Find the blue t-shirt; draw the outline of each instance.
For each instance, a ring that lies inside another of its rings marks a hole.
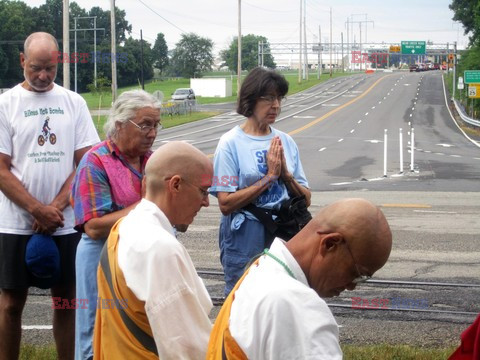
[[[234,192],[252,185],[267,174],[267,163],[266,158],[273,136],[279,136],[283,147],[288,169],[298,183],[305,187],[309,187],[305,176],[300,159],[298,148],[291,136],[271,127],[271,133],[265,136],[253,136],[245,133],[240,126],[236,126],[221,137],[214,156],[214,175],[212,181],[212,185],[209,190],[212,195],[216,196],[218,192]],[[255,205],[266,209],[278,208],[281,203],[289,198],[286,186],[281,180],[277,180],[255,200]]]

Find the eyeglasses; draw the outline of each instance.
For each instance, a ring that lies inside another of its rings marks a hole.
[[[356,284],[363,283],[372,278],[371,276],[367,275],[362,275],[360,271],[353,255],[347,241],[345,241],[345,246],[346,244],[347,249],[351,256],[355,266],[358,275],[354,280],[353,278],[352,283]]]
[[[201,193],[203,198],[208,198],[209,194],[210,193],[206,190],[188,181],[183,178],[182,179],[183,181],[188,184],[197,188]]]
[[[134,122],[131,120],[128,121],[133,124],[135,126],[140,129],[140,131],[144,133],[144,134],[148,134],[153,128],[156,132],[157,131],[163,128],[161,124],[160,121],[155,122],[154,125],[139,125]]]
[[[275,100],[281,105],[281,104],[286,102],[286,97],[282,96],[264,95],[266,96],[261,96],[258,98],[270,104],[272,104],[276,101]]]

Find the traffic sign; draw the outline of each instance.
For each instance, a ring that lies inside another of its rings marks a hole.
[[[468,84],[479,83],[480,83],[480,70],[467,70],[465,71],[464,72],[464,83]]]
[[[401,41],[401,50],[402,54],[419,55],[424,55],[426,52],[426,42],[424,41]]]
[[[469,84],[468,91],[468,97],[471,98],[480,98],[480,84]]]
[[[401,47],[397,45],[391,45],[389,49],[390,49],[390,52],[399,52],[401,51]]]

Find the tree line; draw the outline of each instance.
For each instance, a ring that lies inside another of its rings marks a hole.
[[[93,7],[89,10],[82,8],[75,2],[70,2],[70,28],[73,29],[77,17],[77,29],[93,29],[94,17],[96,17],[96,49],[94,45],[94,31],[77,30],[76,54],[74,56],[74,31],[70,31],[70,54],[62,54],[63,20],[63,0],[46,0],[45,4],[38,7],[31,7],[22,1],[10,0],[0,0],[0,74],[0,88],[12,87],[23,80],[23,72],[19,63],[19,54],[23,49],[24,40],[31,32],[42,31],[50,33],[59,41],[60,52],[57,58],[59,62],[70,61],[71,84],[74,80],[74,63],[77,62],[77,88],[79,92],[95,91],[102,86],[108,86],[111,80],[111,41],[110,10],[104,10],[99,7]],[[168,49],[164,34],[159,32],[153,45],[147,41],[135,39],[131,36],[132,27],[126,19],[126,12],[116,7],[115,12],[116,21],[115,30],[117,49],[117,80],[119,86],[139,84],[141,78],[143,53],[143,76],[146,81],[153,78],[155,68],[161,77],[170,76],[190,78],[199,77],[211,70],[214,63],[213,41],[193,33],[184,33],[173,49]],[[268,54],[269,44],[265,37],[250,34],[242,37],[242,69],[249,70],[258,65],[258,41],[264,42],[264,66],[274,68],[275,64],[272,56]],[[237,71],[237,41],[235,37],[228,48],[221,51],[220,56],[226,67],[233,72]],[[61,84],[63,79],[63,66],[59,66],[56,81]],[[97,67],[97,89],[94,86],[94,63]]]
[[[463,72],[466,70],[480,70],[480,2],[477,0],[453,0],[449,6],[449,7],[454,13],[453,20],[460,22],[464,28],[464,34],[469,36],[469,41],[468,48],[462,52],[462,55],[458,63],[457,72],[458,76],[463,76]],[[471,110],[470,106],[474,106],[476,114],[480,111],[480,104],[472,102],[471,104],[466,104],[467,110],[469,113]]]

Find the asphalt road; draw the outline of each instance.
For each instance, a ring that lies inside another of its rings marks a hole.
[[[457,344],[460,332],[480,313],[480,220],[480,147],[465,137],[454,123],[447,109],[440,71],[422,73],[392,73],[355,76],[331,80],[304,93],[290,96],[275,126],[291,134],[299,146],[304,167],[313,192],[312,213],[331,202],[344,197],[365,197],[382,207],[393,230],[394,242],[392,253],[387,265],[374,276],[379,280],[439,283],[434,286],[391,283],[386,284],[368,283],[329,301],[340,326],[341,340],[345,343],[394,343],[433,346]],[[217,232],[220,214],[215,198],[211,198],[211,206],[201,211],[187,233],[180,236],[200,271],[221,271],[217,241]],[[230,128],[242,122],[243,118],[233,112],[234,104],[224,104],[225,112],[220,116],[160,132],[155,146],[171,140],[189,141],[207,154],[213,154],[219,137]],[[51,302],[45,292],[33,289],[24,314],[24,341],[32,343],[51,343]],[[352,309],[352,296],[369,300],[403,298],[424,300],[425,309],[396,311],[388,310]],[[223,284],[218,275],[202,275],[213,298],[221,297]],[[414,171],[410,171],[410,152],[411,126],[415,129]],[[403,171],[400,175],[400,152],[399,127],[403,130]],[[384,136],[387,128],[387,176],[384,177]],[[212,313],[212,319],[216,316],[217,307]]]

